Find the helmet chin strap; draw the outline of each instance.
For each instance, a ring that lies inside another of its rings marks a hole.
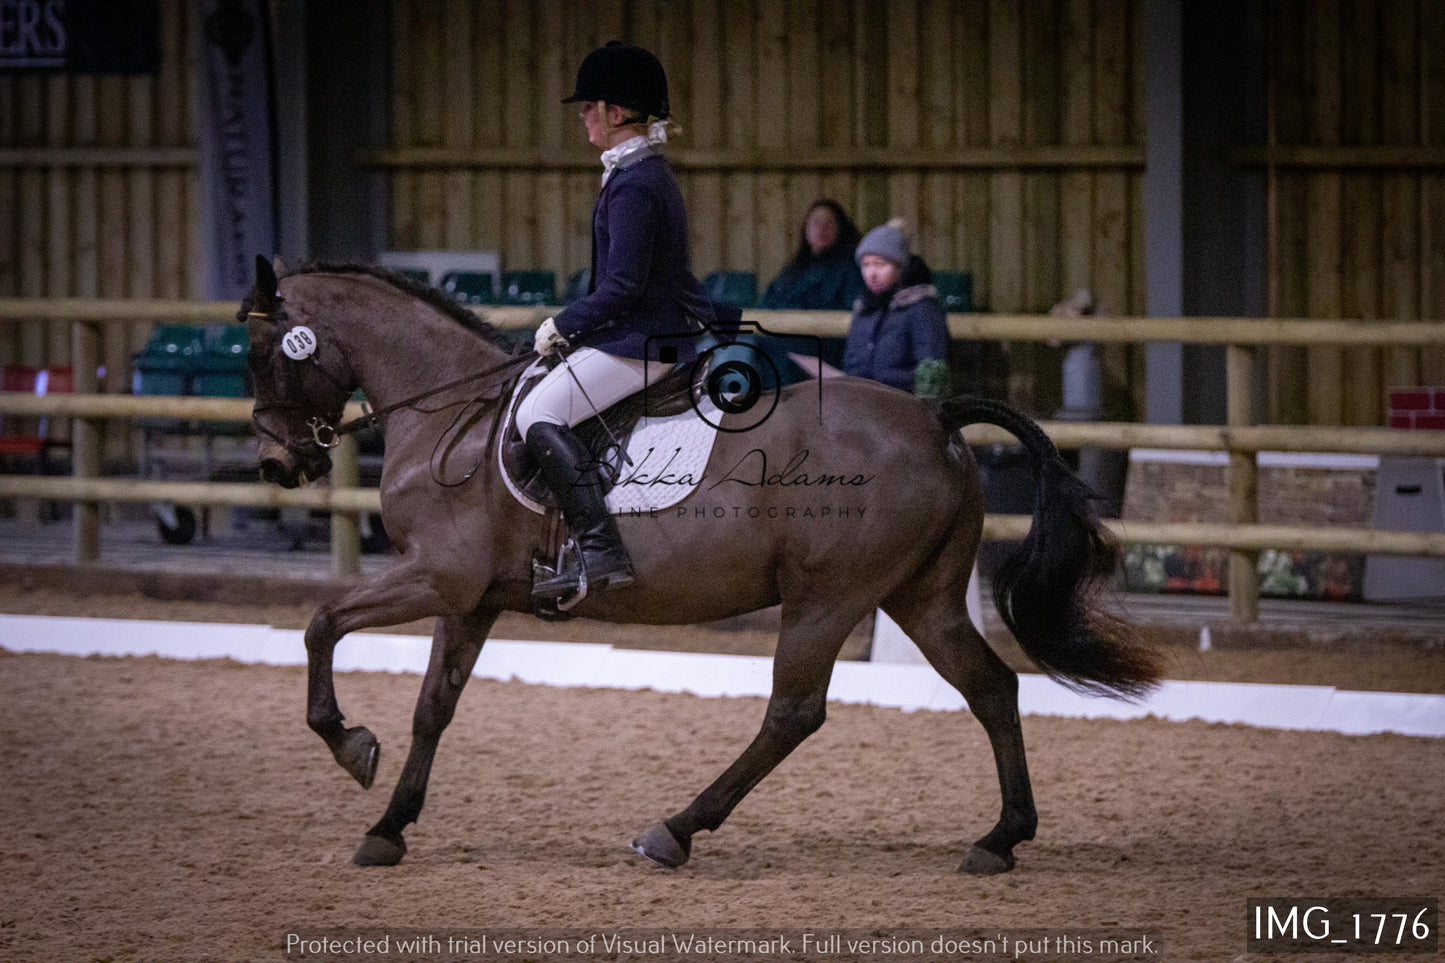
[[[616,145],[610,141],[615,131],[631,127],[642,127],[641,135],[646,135],[647,121],[645,117],[634,119],[624,118],[623,122],[617,125],[611,124],[608,114],[612,105],[600,99],[597,104],[599,130],[602,134],[604,141],[608,143],[607,149]]]

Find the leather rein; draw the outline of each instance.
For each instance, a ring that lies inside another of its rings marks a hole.
[[[345,402],[335,415],[325,419],[315,415],[306,421],[316,447],[327,450],[336,447],[344,436],[377,425],[389,413],[413,406],[419,402],[462,386],[498,376],[504,381],[517,371],[535,361],[536,354],[529,352],[509,357],[506,361],[374,410],[369,409],[363,400],[364,412],[362,416],[340,424]],[[300,409],[302,405],[292,402],[263,402],[258,398],[254,408],[253,423],[256,430],[289,450],[296,451],[302,447],[268,428],[255,416],[272,409]],[[351,393],[338,377],[324,367],[314,353],[308,358],[323,377],[346,394]],[[287,320],[285,308],[269,312],[247,311],[244,316],[269,321],[279,326]],[[298,371],[294,367],[288,366],[288,373]],[[296,366],[306,359],[292,361]]]

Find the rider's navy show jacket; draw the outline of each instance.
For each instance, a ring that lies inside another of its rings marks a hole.
[[[650,336],[697,333],[698,327],[689,317],[705,323],[711,314],[702,284],[691,273],[686,214],[683,199],[672,169],[661,155],[648,150],[624,159],[608,178],[595,204],[593,223],[592,280],[588,294],[554,317],[559,332],[572,344],[589,346],[620,357],[643,359]],[[696,354],[691,337],[654,341],[650,359],[658,359],[657,344],[675,345],[678,361],[690,361]]]

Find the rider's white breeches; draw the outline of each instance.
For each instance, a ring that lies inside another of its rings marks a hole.
[[[572,427],[660,378],[671,370],[671,365],[614,356],[586,346],[567,352],[567,364],[559,364],[523,399],[516,413],[516,424],[523,438],[534,423],[545,422]]]

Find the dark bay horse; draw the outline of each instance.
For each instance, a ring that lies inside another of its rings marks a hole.
[[[1000,402],[963,398],[933,406],[872,381],[829,379],[821,408],[816,385],[785,388],[771,416],[746,432],[719,432],[702,485],[680,504],[727,517],[700,524],[694,511],[618,518],[638,576],[630,588],[585,597],[573,614],[613,622],[691,625],[781,604],[772,692],[759,733],[731,766],[683,810],[643,831],[632,848],[665,867],[684,864],[696,831],[717,829],[748,792],[823,722],[832,665],[849,631],[878,607],[897,621],[985,727],[994,752],[1002,798],[1001,818],[967,853],[959,870],[985,875],[1013,868],[1015,844],[1034,837],[1037,821],[1018,714],[1018,677],[989,647],[965,613],[965,593],[981,534],[983,503],[976,465],[956,429],[980,421],[1002,426],[1019,437],[1032,460],[1037,495],[1031,531],[994,579],[995,601],[1015,637],[1037,666],[1066,684],[1095,693],[1136,697],[1158,678],[1158,659],[1123,623],[1096,610],[1091,592],[1117,560],[1089,511],[1090,496],[1034,422]],[[248,322],[263,476],[288,488],[328,472],[329,460],[307,423],[319,417],[333,426],[357,386],[384,416],[385,453],[380,494],[384,524],[400,554],[383,574],[319,608],[304,635],[308,658],[308,722],[347,772],[369,789],[380,747],[369,729],[344,726],[333,683],[333,652],[341,637],[358,629],[436,617],[435,635],[415,714],[411,750],[385,813],[365,836],[352,861],[364,865],[395,865],[405,854],[404,830],[421,812],[434,754],[493,623],[503,610],[535,612],[530,592],[533,550],[548,542],[547,520],[519,505],[503,484],[492,447],[502,388],[496,379],[451,384],[503,366],[516,370],[496,331],[439,293],[373,267],[313,265],[280,278],[258,257],[256,286],[239,315]],[[848,517],[817,518],[823,506],[851,507]],[[438,467],[439,452],[459,468]]]

